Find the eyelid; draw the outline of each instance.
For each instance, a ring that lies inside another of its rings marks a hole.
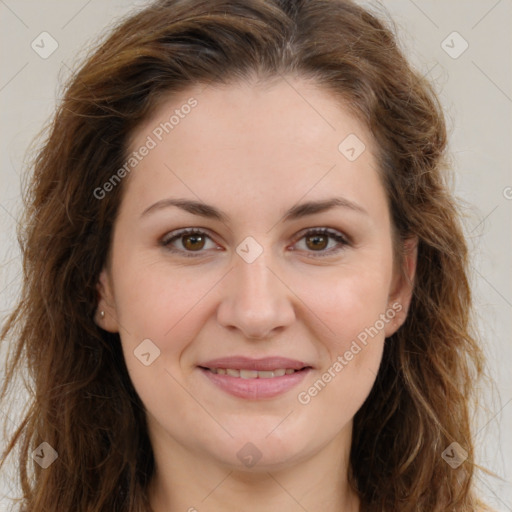
[[[326,236],[342,245],[341,247],[333,248],[328,250],[316,251],[306,251],[309,257],[319,258],[331,256],[338,253],[346,247],[352,245],[352,241],[350,237],[338,230],[326,227],[318,227],[314,228],[307,228],[299,232],[296,236],[292,245],[296,245],[301,240],[307,236],[320,235]],[[207,228],[183,228],[172,231],[164,235],[159,242],[164,248],[171,252],[179,254],[185,257],[198,257],[203,256],[207,251],[202,250],[198,251],[187,251],[183,249],[176,249],[170,246],[171,242],[178,240],[183,236],[188,235],[201,235],[205,236],[215,243],[217,243]]]
[[[344,241],[347,244],[351,243],[351,238],[340,230],[332,228],[319,226],[321,227],[306,228],[302,230],[297,234],[295,239],[299,240],[307,235],[320,233],[321,234],[332,236],[333,238],[338,237]]]

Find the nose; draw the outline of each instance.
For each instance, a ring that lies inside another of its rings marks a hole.
[[[291,325],[295,318],[295,313],[293,305],[293,293],[276,270],[264,251],[254,262],[248,263],[241,258],[235,261],[235,267],[228,275],[223,294],[217,313],[217,321],[224,327],[231,330],[239,330],[246,339],[265,339]]]

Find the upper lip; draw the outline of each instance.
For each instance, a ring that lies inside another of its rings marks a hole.
[[[233,356],[231,357],[225,357],[207,361],[199,365],[199,366],[212,369],[216,368],[231,369],[245,370],[268,371],[278,369],[292,369],[299,370],[306,367],[311,367],[307,363],[300,361],[283,357],[270,357],[255,359],[242,356]]]

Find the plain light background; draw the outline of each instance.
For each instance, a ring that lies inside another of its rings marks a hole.
[[[479,475],[477,479],[481,493],[498,511],[512,511],[512,326],[512,174],[511,170],[512,122],[512,0],[392,0],[384,2],[364,2],[380,11],[385,6],[398,28],[399,39],[416,68],[433,80],[446,112],[450,135],[450,145],[456,176],[454,187],[455,194],[467,203],[465,226],[473,256],[472,275],[477,313],[490,374],[496,382],[494,393],[487,391],[485,405],[478,411],[476,445],[480,464],[497,473],[503,480]],[[63,80],[67,78],[89,44],[96,42],[105,29],[121,16],[148,3],[143,1],[113,0],[0,0],[0,286],[0,321],[4,319],[14,302],[20,288],[21,263],[16,240],[16,220],[21,212],[20,181],[27,171],[24,160],[29,143],[52,113]],[[7,510],[7,502],[1,498],[10,486],[4,482],[0,489],[0,511]],[[48,32],[58,46],[50,56],[43,54],[51,49],[52,40],[41,32]],[[0,410],[0,421],[7,413],[15,421],[11,411]],[[39,54],[31,47],[39,44]]]

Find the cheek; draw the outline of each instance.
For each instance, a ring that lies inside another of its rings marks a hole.
[[[204,296],[219,280],[196,271],[192,280],[190,272],[177,270],[169,271],[169,267],[160,261],[152,262],[119,258],[117,269],[124,269],[123,273],[119,272],[116,283],[115,298],[124,358],[131,379],[138,394],[148,410],[153,414],[159,415],[163,404],[172,409],[174,415],[182,421],[190,412],[186,405],[191,399],[183,389],[185,384],[180,366],[182,355],[193,340],[196,339],[204,323],[206,301]]]
[[[119,268],[125,269],[124,274],[119,273],[115,292],[116,308],[119,323],[123,354],[130,377],[139,396],[149,411],[158,415],[163,403],[170,408],[177,417],[183,420],[191,413],[186,405],[191,400],[184,390],[186,384],[182,366],[187,364],[188,349],[199,336],[207,320],[215,312],[208,298],[209,294],[222,284],[216,272],[201,272],[199,266],[195,269],[172,269],[163,261],[132,260],[119,258]],[[144,359],[141,355],[149,353],[149,363],[146,367]],[[140,350],[145,342],[149,349]]]
[[[217,284],[218,276],[214,273],[201,272],[199,266],[196,270],[172,268],[161,259],[151,261],[131,261],[127,258],[119,260],[119,268],[124,269],[123,276],[119,271],[115,293],[116,309],[119,323],[129,332],[129,338],[151,337],[163,344],[170,338],[179,341],[186,330],[199,325],[196,317],[201,310],[203,301],[207,295]],[[175,336],[178,331],[181,336]]]
[[[344,266],[328,274],[302,277],[296,281],[295,288],[298,296],[302,298],[312,319],[317,318],[322,322],[317,323],[324,333],[323,337],[328,343],[331,350],[345,350],[347,345],[361,333],[375,325],[381,314],[385,313],[387,307],[391,273],[391,264],[384,260],[379,264],[372,266],[358,265]]]
[[[388,314],[387,302],[389,281],[387,273],[371,272],[363,273],[348,272],[338,274],[336,284],[329,286],[328,292],[320,293],[320,288],[309,288],[311,319],[314,313],[322,321],[317,323],[319,330],[314,334],[321,340],[324,353],[322,366],[313,380],[299,390],[297,400],[307,417],[324,417],[323,427],[333,435],[355,415],[371,391],[380,366],[385,340],[385,327],[394,317],[394,311]]]

